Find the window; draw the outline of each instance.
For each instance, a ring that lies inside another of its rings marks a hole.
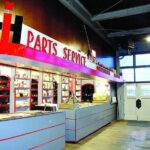
[[[127,96],[130,96],[128,97],[132,96],[136,96],[136,86],[134,85],[129,85],[125,88],[127,88]]]
[[[125,56],[122,58],[120,58],[120,67],[133,66],[133,55],[129,56]],[[121,57],[122,57],[122,56],[121,55]]]
[[[136,81],[150,81],[150,67],[148,68],[137,68],[135,69],[135,73],[136,77],[135,75]]]
[[[150,65],[150,54],[137,54],[139,55],[135,55],[136,59],[136,66],[146,65]]]
[[[134,80],[134,69],[132,68],[128,68],[130,69],[122,69],[122,74],[123,80],[130,82],[133,82]]]
[[[142,85],[141,88],[140,92],[141,90],[141,96],[150,96],[150,85]]]
[[[146,53],[148,54],[134,54],[130,56],[129,55],[122,57],[124,56],[120,56],[119,60],[120,64],[120,68],[122,71],[122,75],[123,79],[127,82],[146,82],[150,81],[150,53]]]

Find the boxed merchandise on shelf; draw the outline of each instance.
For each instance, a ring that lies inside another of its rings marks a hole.
[[[53,75],[50,73],[43,73],[43,77],[42,90],[42,103],[52,103],[53,101]]]
[[[30,110],[30,81],[31,83],[30,76],[30,70],[20,69],[17,68],[16,71],[14,84],[15,88],[15,102],[16,110],[14,111]]]

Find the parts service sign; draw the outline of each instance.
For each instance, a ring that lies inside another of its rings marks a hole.
[[[88,68],[96,69],[96,65],[91,64],[87,58],[87,55],[82,52],[80,52],[69,47],[50,37],[41,33],[34,29],[28,26],[23,24],[22,26],[21,39],[20,43],[36,50],[42,51],[42,52],[59,57],[63,59],[68,60],[80,65],[90,67]]]

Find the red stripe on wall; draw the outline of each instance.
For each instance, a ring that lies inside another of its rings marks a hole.
[[[45,130],[59,126],[63,125],[66,123],[62,123],[55,125],[47,127],[48,128],[44,128],[32,131],[24,133],[17,135],[5,138],[1,139],[0,138],[0,142],[12,139],[16,138],[27,135],[39,132]]]
[[[60,136],[54,139],[48,140],[50,141],[45,142],[33,147],[32,147],[27,150],[33,150],[37,148],[41,147],[50,143],[58,140],[64,137],[65,137],[65,135],[61,135],[63,136]]]

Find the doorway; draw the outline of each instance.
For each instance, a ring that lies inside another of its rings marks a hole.
[[[124,109],[124,113],[125,117],[123,117],[127,120],[131,120],[146,121],[150,121],[150,83],[136,83],[131,84],[125,84],[125,94]]]
[[[82,102],[92,102],[93,100],[94,86],[93,84],[85,84],[83,85],[82,86]]]

